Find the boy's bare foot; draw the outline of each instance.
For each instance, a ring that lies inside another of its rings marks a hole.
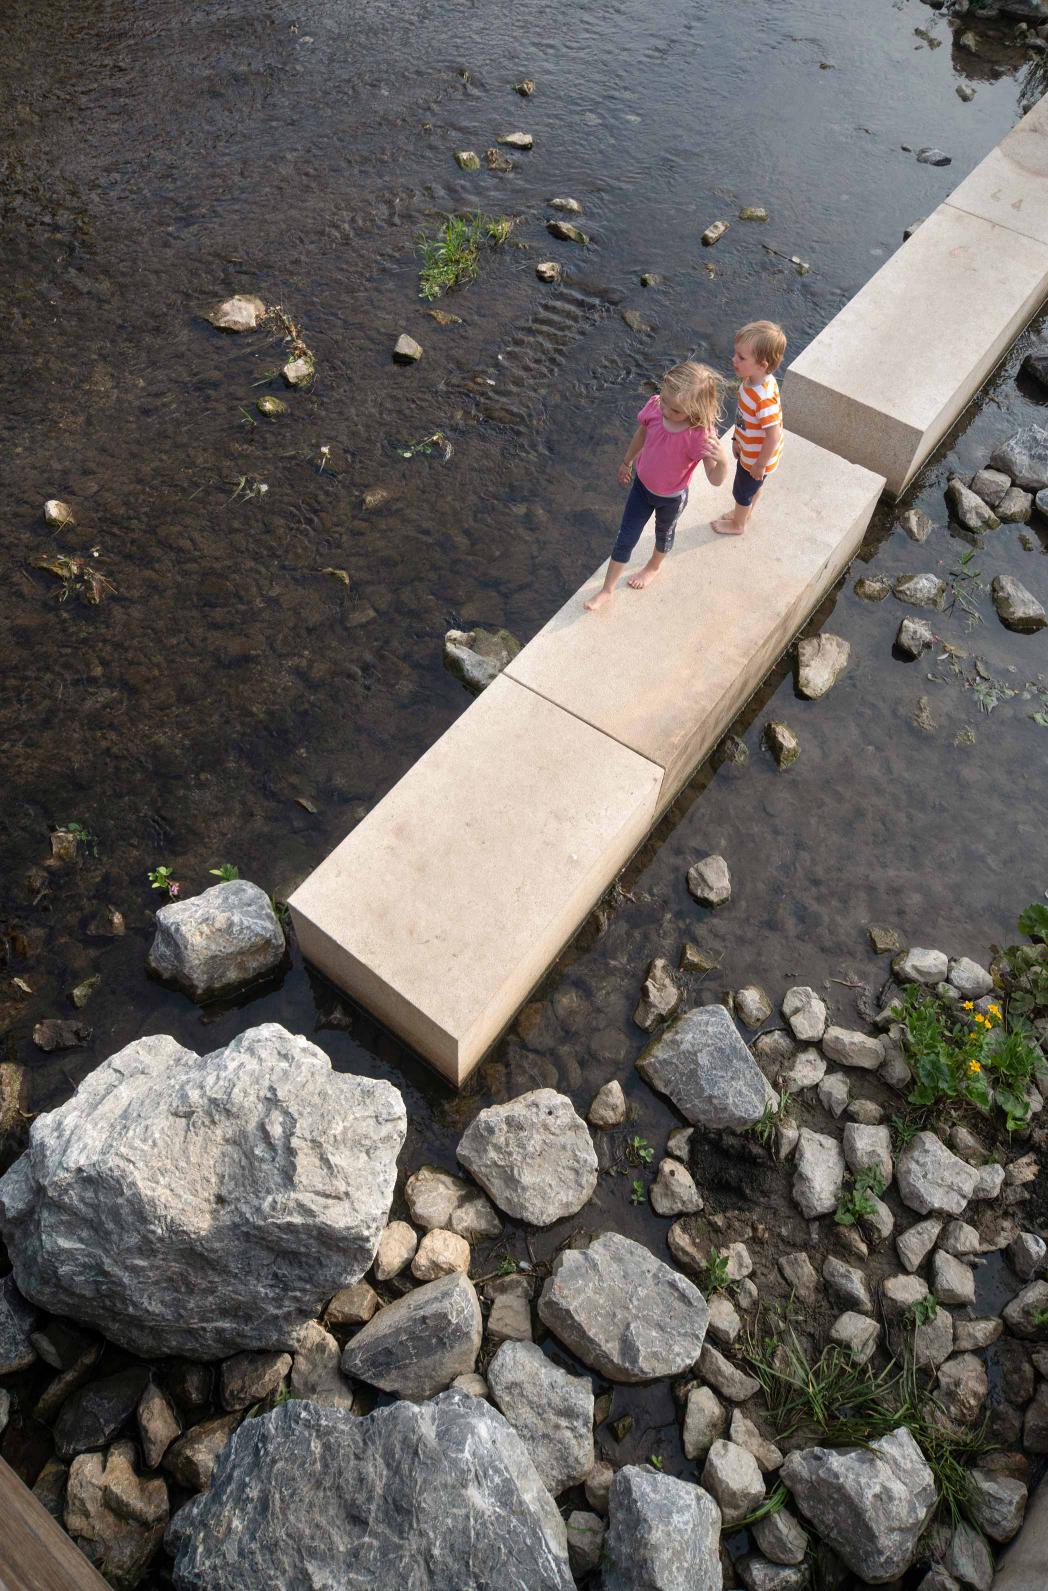
[[[724,535],[741,535],[746,527],[737,525],[733,514],[729,513],[711,521],[711,527],[716,533]]]
[[[649,563],[639,572],[629,577],[628,583],[631,588],[638,590],[644,589],[656,576],[661,565],[653,565]]]
[[[613,593],[602,590],[584,604],[585,609],[592,611],[597,611],[612,601]]]

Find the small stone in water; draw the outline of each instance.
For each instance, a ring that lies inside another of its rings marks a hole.
[[[589,240],[587,235],[582,230],[570,223],[557,220],[548,220],[547,225],[548,232],[557,239],[574,242],[583,246],[587,244]]]
[[[315,374],[315,364],[312,356],[307,354],[298,356],[288,361],[281,372],[286,384],[295,387],[305,386],[311,382]]]
[[[1019,633],[1033,633],[1045,627],[1048,622],[1044,608],[1019,580],[1010,575],[994,576],[992,587],[993,601],[1001,622],[1008,628]]]
[[[506,173],[513,170],[513,163],[507,156],[503,155],[499,149],[492,147],[485,151],[485,161],[489,170]]]
[[[412,338],[406,334],[401,334],[394,345],[392,357],[396,362],[405,363],[416,363],[423,357],[423,348]]]
[[[923,652],[934,645],[935,637],[930,625],[926,621],[907,617],[901,623],[896,637],[895,646],[905,656],[912,660],[920,657]]]
[[[101,983],[101,975],[94,975],[84,980],[71,991],[71,997],[74,1004],[78,1009],[82,1009],[88,1002]]]
[[[901,945],[895,930],[877,925],[870,925],[867,930],[874,952],[879,955],[898,950]]]
[[[764,728],[764,739],[778,767],[783,770],[793,764],[800,755],[800,744],[796,735],[784,722],[770,721]]]
[[[455,152],[455,159],[460,168],[467,171],[476,171],[480,169],[481,162],[478,154],[472,150],[460,150]]]
[[[952,158],[939,149],[932,147],[924,147],[918,151],[916,157],[918,162],[939,167],[945,167],[952,163]]]
[[[566,213],[576,215],[581,213],[581,204],[572,197],[555,197],[547,201],[550,207]]]
[[[789,262],[795,267],[797,274],[802,276],[808,274],[811,268],[810,263],[805,261],[798,256],[790,256]]]
[[[717,243],[729,228],[730,223],[719,220],[710,225],[701,235],[701,242],[703,246],[710,247]]]
[[[534,93],[536,85],[533,80],[525,78],[514,85],[515,91],[523,97],[529,97]]]
[[[958,97],[964,102],[969,102],[973,100],[975,96],[975,89],[967,84],[960,84],[956,86],[955,91]]]
[[[657,286],[660,282],[660,278],[655,273],[642,273],[639,280],[642,287],[648,288]]]
[[[743,206],[738,213],[738,219],[742,221],[761,222],[768,220],[768,212],[764,207],[758,206]]]
[[[270,395],[263,395],[258,398],[256,405],[258,412],[267,417],[275,417],[288,413],[288,405],[280,399]]]
[[[497,144],[523,150],[531,150],[534,142],[532,134],[516,131],[497,137]]]
[[[545,282],[558,282],[562,276],[562,267],[558,262],[546,261],[536,264],[536,277]]]
[[[43,513],[45,521],[48,525],[55,527],[71,526],[75,523],[73,513],[68,504],[61,500],[55,499],[49,499],[44,504]]]
[[[265,315],[265,305],[259,298],[249,295],[236,295],[211,309],[207,317],[214,327],[234,332],[241,332],[254,330]]]
[[[889,583],[884,577],[862,577],[856,581],[853,588],[857,596],[866,601],[879,602],[885,599],[889,594],[891,588]]]
[[[362,497],[362,505],[365,510],[371,510],[382,506],[393,496],[389,489],[380,486],[366,489]]]

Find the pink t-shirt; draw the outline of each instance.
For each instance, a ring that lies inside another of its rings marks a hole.
[[[659,396],[654,394],[637,414],[638,423],[646,429],[645,441],[636,462],[637,475],[650,492],[662,496],[677,496],[686,489],[695,468],[709,450],[707,434],[703,427],[691,427],[675,432],[669,431],[663,422]]]

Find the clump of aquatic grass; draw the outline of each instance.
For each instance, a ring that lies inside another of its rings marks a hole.
[[[417,242],[417,249],[423,261],[420,273],[420,296],[430,301],[474,278],[477,272],[481,249],[486,245],[498,246],[506,241],[513,224],[506,218],[492,218],[477,212],[464,216],[448,216],[432,238],[420,233]]]
[[[745,1343],[745,1356],[762,1388],[777,1437],[781,1440],[799,1433],[827,1446],[864,1446],[902,1426],[907,1427],[933,1473],[941,1511],[947,1512],[954,1523],[968,1514],[970,1468],[992,1444],[986,1432],[986,1421],[964,1432],[951,1427],[933,1401],[929,1385],[917,1368],[912,1342],[905,1343],[902,1355],[878,1371],[869,1362],[857,1366],[847,1348],[831,1343],[812,1358],[792,1326],[788,1325],[763,1338],[752,1328]]]

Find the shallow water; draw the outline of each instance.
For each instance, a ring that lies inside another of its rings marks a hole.
[[[1003,46],[988,60],[955,50],[944,17],[911,0],[815,1],[752,8],[679,0],[581,5],[318,3],[304,12],[260,2],[21,4],[8,8],[0,134],[6,342],[2,384],[5,576],[0,595],[3,897],[8,962],[0,995],[4,1058],[27,1068],[29,1109],[53,1108],[97,1062],[142,1033],[166,1031],[203,1050],[264,1019],[316,1037],[338,1067],[390,1077],[404,1090],[411,1122],[404,1172],[427,1160],[452,1168],[459,1131],[482,1104],[551,1081],[584,1108],[601,1082],[622,1077],[640,1131],[660,1150],[675,1116],[632,1077],[644,1036],[630,1018],[648,961],[693,938],[721,955],[719,970],[686,990],[693,1000],[759,980],[776,1001],[792,981],[826,986],[836,1016],[849,1024],[858,990],[886,972],[867,946],[867,923],[891,923],[903,939],[982,958],[1048,884],[1043,798],[1048,746],[1036,693],[978,706],[972,658],[1013,689],[1048,677],[1047,639],[1005,632],[983,590],[974,629],[959,606],[934,627],[970,656],[960,664],[892,659],[900,603],[864,604],[850,588],[858,572],[955,571],[968,544],[948,532],[942,490],[950,469],[971,473],[1010,430],[1040,413],[1042,396],[1014,378],[1028,335],[907,496],[937,523],[925,547],[911,545],[884,508],[849,579],[814,619],[852,642],[852,666],[824,701],[799,702],[784,663],[738,723],[750,761],[700,770],[628,870],[623,889],[554,968],[523,1018],[459,1096],[294,958],[280,984],[204,1014],[144,976],[154,905],[146,870],[166,863],[192,894],[224,860],[283,898],[469,703],[439,661],[449,625],[506,625],[525,642],[606,554],[622,502],[614,470],[651,376],[690,353],[728,369],[734,326],[758,314],[784,322],[793,356],[1011,126],[1041,87],[1037,63]],[[477,206],[515,218],[514,234],[469,287],[441,302],[464,322],[442,329],[418,300],[414,238],[447,211]],[[318,357],[318,379],[308,394],[283,391],[279,336],[216,333],[201,313],[232,290],[282,304]],[[1044,524],[989,535],[974,561],[983,583],[1008,570],[1048,601]],[[57,582],[28,561],[52,548],[86,554],[117,588],[99,607],[57,599]],[[86,1046],[48,1058],[31,1044],[36,1020],[74,1013],[67,992],[96,971],[104,981],[83,1014],[95,1031]],[[627,1202],[631,1178],[604,1177],[584,1225],[613,1224],[661,1249],[665,1224]],[[686,867],[708,851],[726,855],[734,877],[732,904],[713,917],[687,895]],[[508,174],[460,172],[451,155],[519,127],[536,139]],[[48,856],[48,828],[72,819],[92,831],[98,855],[26,880]],[[659,1434],[667,1468],[686,1474],[666,1388],[626,1399]],[[580,200],[589,248],[554,242],[543,228],[554,193]],[[767,717],[787,718],[803,742],[797,766],[780,774],[758,744]],[[768,206],[767,225],[739,223],[710,251],[698,234],[745,203]],[[129,932],[111,943],[86,932],[98,902],[119,906]],[[440,427],[454,445],[449,463],[395,452]],[[78,527],[53,537],[39,514],[48,496],[71,500]],[[389,362],[401,330],[425,345],[417,369]],[[289,401],[287,418],[263,422],[253,402],[270,389]],[[543,288],[532,267],[546,257],[564,262],[565,284]],[[946,148],[951,167],[922,166],[901,145]],[[531,1240],[539,1259],[570,1235],[567,1223]],[[379,485],[393,493],[386,507],[364,510],[362,492]],[[639,309],[653,330],[630,331],[621,309]],[[510,86],[526,74],[539,86],[524,100]],[[619,1458],[652,1450],[646,1434]]]

